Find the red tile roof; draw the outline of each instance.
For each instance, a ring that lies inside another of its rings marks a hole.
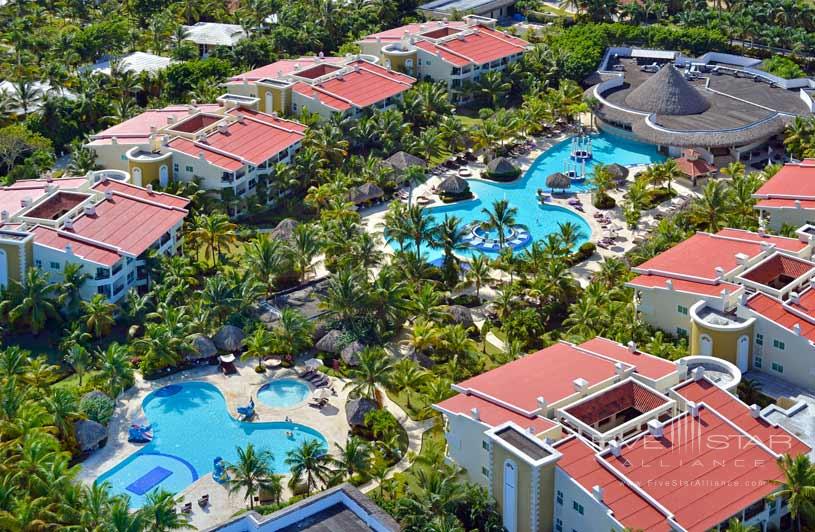
[[[705,403],[735,424],[742,430],[761,441],[765,445],[778,454],[790,454],[795,455],[809,452],[810,448],[802,441],[782,428],[773,424],[762,418],[753,418],[747,405],[741,402],[738,398],[706,379],[702,379],[698,381],[690,381],[674,388],[674,391],[686,399],[698,403]]]
[[[647,288],[661,288],[668,289],[666,282],[670,279],[673,285],[673,290],[695,294],[709,296],[719,296],[724,289],[727,289],[731,294],[740,288],[739,285],[720,281],[706,282],[697,282],[657,275],[640,275],[625,284],[631,286]]]
[[[601,465],[594,449],[577,436],[556,442],[554,448],[563,455],[556,465],[589,492],[597,485],[603,487],[603,501],[613,513],[614,518],[631,529],[648,530],[666,530],[666,517],[644,497]]]
[[[815,316],[813,302],[814,295],[811,289],[802,294],[800,305],[787,305],[776,299],[758,292],[747,301],[747,307],[766,318],[790,330],[797,324],[801,329],[801,335],[815,342]],[[792,311],[797,309],[798,313]]]
[[[29,232],[34,235],[34,243],[64,251],[67,245],[71,246],[73,254],[82,258],[85,260],[106,266],[112,266],[121,259],[119,253],[107,247],[75,237],[65,232],[59,232],[52,228],[41,226],[37,226]]]
[[[383,42],[391,42],[400,41],[406,32],[410,34],[417,34],[427,32],[437,28],[445,27],[445,23],[441,21],[435,21],[435,22],[415,23],[408,24],[400,27],[393,28],[377,33],[369,35],[361,40],[365,42],[374,42],[378,39]],[[463,21],[450,21],[446,23],[446,27],[465,29],[467,28],[467,23]]]
[[[109,191],[118,192],[146,200],[161,203],[165,205],[184,209],[189,205],[190,201],[186,198],[162,192],[152,191],[142,187],[110,179],[105,181],[101,181],[93,185],[92,189],[101,192]]]
[[[232,110],[227,113],[233,116],[244,116],[243,120],[234,122],[228,125],[226,132],[222,133],[218,128],[212,129],[207,136],[206,143],[192,141],[179,136],[168,143],[168,148],[196,157],[201,153],[210,164],[231,171],[237,170],[243,166],[243,161],[258,165],[302,140],[304,128],[302,124],[241,108]]]
[[[807,209],[815,209],[815,200],[797,200],[800,203],[796,205],[796,199],[759,199],[756,203],[756,207],[763,208],[798,208],[800,204],[800,208]]]
[[[706,175],[712,172],[716,169],[715,166],[708,163],[704,159],[698,158],[694,160],[690,160],[686,157],[680,157],[675,159],[676,164],[679,170],[687,176],[696,177]]]
[[[171,105],[162,109],[148,110],[130,119],[92,135],[94,141],[102,139],[108,140],[115,136],[121,144],[144,143],[151,132],[151,127],[158,129],[168,125],[168,117],[178,121],[189,115],[189,105]],[[200,104],[196,108],[201,111],[210,112],[221,107],[217,104]]]
[[[713,409],[701,406],[698,418],[688,414],[682,415],[665,424],[662,437],[656,437],[647,433],[634,441],[623,446],[621,455],[617,458],[607,451],[602,458],[618,475],[632,482],[673,515],[676,521],[688,531],[705,531],[732,516],[734,512],[744,508],[774,492],[777,487],[768,480],[784,478],[776,463],[776,456],[756,444]]]
[[[631,352],[628,347],[611,340],[601,337],[597,337],[579,345],[578,347],[635,367],[635,373],[654,380],[658,380],[676,372],[677,368],[675,363],[638,350]]]
[[[743,275],[743,278],[766,285],[780,276],[784,276],[794,279],[801,277],[815,267],[813,263],[781,254],[775,254],[752,269]]]
[[[470,416],[473,408],[478,408],[480,420],[491,427],[498,426],[510,421],[525,429],[531,427],[536,435],[558,426],[555,422],[539,416],[528,417],[501,406],[475,396],[461,393],[435,405],[439,409],[448,412]]]
[[[754,195],[761,198],[771,198],[776,197],[792,199],[806,199],[815,200],[815,160],[804,160],[801,164],[787,164],[759,188]]]
[[[724,229],[715,234],[697,233],[684,241],[634,268],[636,272],[645,274],[689,277],[698,280],[716,281],[717,276],[715,269],[721,267],[727,272],[737,267],[736,254],[742,253],[754,258],[762,252],[761,242],[787,251],[798,252],[808,245],[796,239],[762,235],[748,231],[733,229]]]
[[[7,187],[0,187],[0,211],[7,211],[11,216],[23,209],[21,202],[25,199],[30,199],[33,203],[45,195],[45,186],[50,182],[45,179],[32,179],[30,180],[20,180]],[[75,189],[87,183],[85,176],[80,178],[63,178],[51,180],[50,184],[60,189]]]
[[[235,76],[231,77],[229,81],[233,82],[246,80],[247,81],[257,81],[266,78],[277,78],[296,73],[296,67],[299,66],[299,70],[303,70],[315,64],[335,64],[347,61],[346,57],[326,57],[320,58],[313,56],[311,57],[302,57],[295,59],[286,59],[275,62]]]
[[[667,403],[667,400],[632,380],[630,380],[608,389],[593,398],[566,408],[565,411],[587,425],[594,425],[607,418],[632,408],[643,414],[651,411]]]
[[[113,246],[133,256],[139,256],[171,229],[185,218],[187,210],[168,204],[127,196],[120,192],[114,190],[112,199],[101,201],[95,205],[95,215],[90,216],[83,213],[73,220],[73,229],[63,231],[67,234],[72,233],[91,240]]]

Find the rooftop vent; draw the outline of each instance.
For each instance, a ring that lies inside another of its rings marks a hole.
[[[655,419],[651,419],[647,424],[650,435],[656,438],[662,438],[664,432],[663,428],[663,424],[659,421]]]
[[[600,502],[604,501],[603,500],[603,488],[599,485],[594,485],[592,488],[592,494],[595,499]]]
[[[793,332],[798,336],[802,335],[801,334],[801,325],[798,323],[797,323],[793,325]]]
[[[153,191],[153,187],[152,183],[146,185],[146,188],[149,193],[152,193]]]
[[[175,123],[175,117],[172,115],[169,116],[168,115],[166,121],[168,125],[171,125]]]
[[[227,124],[222,122],[218,125],[218,129],[219,133],[224,134],[226,134],[228,131],[228,126]]]
[[[68,244],[66,244],[64,249],[66,254],[71,255],[73,254],[72,246],[69,242]]]
[[[619,457],[621,454],[621,448],[620,443],[616,440],[611,440],[608,444],[609,449],[611,450],[611,454],[616,457]]]
[[[789,299],[791,303],[798,304],[800,303],[800,296],[798,292],[796,291],[792,291],[789,295]]]
[[[95,216],[96,214],[95,206],[93,205],[85,205],[84,208],[84,214],[90,216]]]
[[[30,206],[32,202],[32,200],[30,197],[26,197],[21,200],[21,207],[25,208]]]
[[[573,385],[576,392],[581,393],[585,392],[589,386],[589,382],[583,378],[577,378],[573,380]]]
[[[759,418],[761,413],[761,408],[756,404],[751,404],[749,408],[751,417],[755,418]]]
[[[666,279],[665,283],[668,290],[673,290],[673,281],[670,279]]]
[[[70,218],[66,218],[68,219],[64,220],[63,227],[65,229],[73,229],[73,220]]]
[[[104,194],[106,200],[112,200],[113,198],[113,192],[109,190],[106,190]]]
[[[688,401],[687,404],[688,409],[692,417],[697,418],[699,417],[699,406],[696,402],[690,401]]]
[[[717,276],[719,277],[723,277],[725,273],[725,271],[723,267],[719,266],[717,266],[714,270]]]
[[[637,344],[633,341],[629,341],[627,344],[628,351],[632,353],[636,353],[637,351]]]
[[[542,396],[538,396],[536,400],[539,409],[543,410],[547,408],[547,403],[544,397]]]
[[[736,262],[740,265],[745,265],[749,261],[749,257],[747,254],[741,253],[736,253],[735,256]]]
[[[471,417],[475,420],[480,420],[480,414],[479,409],[474,407],[474,408],[471,409]]]
[[[4,221],[2,222],[7,222],[9,219],[9,213],[7,210],[3,210],[1,211],[0,212],[0,220]]]
[[[705,375],[705,371],[704,367],[700,366],[698,366],[692,370],[692,376],[694,381],[698,381],[702,379]]]
[[[628,369],[627,366],[622,363],[618,361],[618,362],[615,363],[615,370],[616,374],[621,376],[625,374],[626,370]]]

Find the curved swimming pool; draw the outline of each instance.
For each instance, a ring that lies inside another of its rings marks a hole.
[[[296,448],[305,440],[318,440],[327,448],[326,440],[322,434],[307,426],[286,422],[241,422],[232,417],[228,411],[224,397],[214,385],[201,381],[167,386],[151,393],[143,401],[143,410],[153,429],[153,440],[97,478],[96,483],[107,481],[111,486],[111,494],[124,494],[130,497],[132,507],[137,508],[143,506],[146,495],[159,487],[176,494],[201,476],[212,472],[215,457],[222,457],[227,463],[237,460],[236,448],[252,443],[259,449],[267,449],[274,454],[273,468],[276,473],[287,473],[288,469],[284,462],[287,452]]]
[[[571,137],[553,146],[539,155],[522,177],[510,183],[500,183],[478,179],[467,180],[476,199],[426,209],[429,215],[435,218],[436,223],[442,222],[445,216],[458,216],[464,225],[480,223],[487,219],[482,209],[489,208],[495,200],[506,199],[512,207],[517,208],[516,224],[526,226],[531,238],[514,248],[520,250],[537,240],[543,240],[547,235],[558,231],[559,224],[569,222],[575,223],[584,234],[575,247],[589,240],[591,232],[590,227],[583,217],[568,209],[553,205],[539,205],[537,198],[537,189],[547,190],[546,178],[553,173],[563,171],[566,163],[571,161]],[[655,147],[631,141],[605,133],[591,135],[593,158],[586,163],[586,173],[595,165],[616,163],[626,166],[656,163],[664,160]],[[441,256],[440,250],[424,245],[422,251],[430,262],[437,261]],[[456,252],[463,256],[472,256],[484,252],[494,255],[498,250],[491,250],[467,248]],[[584,182],[573,184],[569,191],[581,192],[589,189],[589,185]]]
[[[283,378],[285,379],[276,379],[262,385],[258,392],[258,400],[267,405],[275,408],[290,407],[305,401],[310,392],[309,386],[304,382],[298,379]]]

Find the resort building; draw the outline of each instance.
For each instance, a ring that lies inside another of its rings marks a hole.
[[[759,210],[764,225],[776,231],[780,230],[785,224],[796,228],[806,224],[815,224],[815,159],[806,159],[799,163],[788,163],[757,190],[753,197],[757,200],[755,208]]]
[[[220,97],[221,104],[182,106],[172,106],[159,110],[150,110],[92,136],[87,146],[96,152],[98,166],[126,171],[132,176],[133,183],[139,186],[156,185],[164,188],[171,180],[198,181],[204,189],[224,193],[229,191],[236,199],[254,195],[260,177],[267,176],[278,162],[288,163],[299,148],[305,132],[305,125],[255,110],[258,101],[231,95]]]
[[[625,47],[614,47],[607,50],[593,79],[596,84],[586,92],[598,102],[594,113],[599,128],[631,139],[659,146],[660,150],[673,157],[680,156],[683,149],[692,148],[706,161],[719,168],[737,160],[749,165],[760,165],[784,160],[784,151],[782,134],[787,123],[797,116],[811,115],[815,106],[812,98],[815,81],[808,78],[784,79],[761,70],[761,60],[728,54],[709,52],[698,58],[691,58],[674,51],[650,50]]]
[[[411,88],[417,79],[377,64],[377,58],[372,56],[326,57],[319,56],[282,60],[233,77],[226,84],[230,93],[257,100],[258,109],[263,112],[285,115],[297,115],[304,110],[318,114],[323,119],[327,119],[333,114],[338,113],[349,116],[354,116],[368,109],[381,110],[393,107],[401,100],[403,93]]]
[[[514,12],[514,7],[517,0],[433,0],[419,6],[418,10],[428,18],[437,19],[453,18],[454,15],[463,13],[500,20],[510,17]]]
[[[79,264],[89,277],[80,288],[80,296],[88,300],[96,294],[102,294],[111,302],[120,301],[130,288],[145,290],[149,282],[146,264],[148,252],[173,255],[179,247],[180,232],[187,213],[188,199],[129,184],[129,174],[117,171],[100,171],[78,178],[23,180],[0,189],[0,286],[7,287],[10,280],[23,282],[26,270],[33,267],[46,271],[53,282],[60,282],[67,263]]]
[[[756,405],[747,406],[728,391],[738,385],[739,371],[733,367],[726,382],[718,376],[730,366],[710,358],[693,357],[673,363],[601,337],[579,345],[560,343],[453,386],[459,394],[434,406],[445,416],[449,460],[465,469],[470,479],[486,487],[497,502],[508,532],[527,531],[661,530],[694,531],[717,530],[734,516],[765,531],[767,526],[789,527],[790,514],[783,500],[769,500],[778,486],[768,481],[783,478],[775,462],[781,455],[809,453],[811,449],[793,434],[768,421]],[[712,378],[725,383],[721,388]]]
[[[269,515],[263,516],[254,511],[250,511],[220,525],[207,529],[207,532],[259,532],[298,531],[327,532],[331,531],[354,532],[397,532],[402,529],[390,516],[356,488],[346,483],[323,491]]]
[[[137,51],[126,55],[115,58],[108,57],[100,60],[92,65],[80,68],[80,72],[86,72],[102,74],[109,76],[114,65],[118,66],[119,71],[126,72],[131,72],[135,74],[146,72],[153,74],[165,69],[172,63],[172,59],[144,52]]]
[[[463,101],[469,97],[464,89],[468,83],[478,81],[482,74],[491,71],[504,71],[509,64],[519,60],[531,46],[528,42],[495,29],[496,20],[469,14],[463,21],[433,21],[425,23],[414,23],[367,36],[358,42],[363,53],[380,58],[382,65],[420,79],[445,83],[453,101]]]
[[[208,22],[199,22],[191,26],[182,26],[186,34],[183,40],[192,42],[198,45],[200,57],[204,58],[209,56],[214,50],[220,47],[233,47],[247,35],[242,26],[234,24],[227,24]]]

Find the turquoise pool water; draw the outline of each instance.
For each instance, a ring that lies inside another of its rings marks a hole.
[[[570,161],[571,139],[566,139],[541,154],[522,177],[512,183],[497,183],[474,179],[468,180],[476,199],[449,205],[429,208],[428,212],[439,224],[446,215],[459,217],[465,225],[486,220],[486,216],[482,212],[482,208],[489,208],[495,200],[506,199],[512,207],[517,208],[516,223],[526,226],[532,238],[528,243],[515,249],[520,249],[558,230],[558,224],[569,221],[578,225],[584,234],[577,247],[590,238],[590,227],[583,217],[568,209],[553,205],[540,205],[537,200],[537,189],[547,190],[546,178],[553,173],[563,171],[565,162]],[[586,163],[586,173],[590,174],[591,167],[599,163],[604,164],[617,163],[628,166],[655,163],[665,160],[653,146],[635,142],[604,133],[592,135],[593,158]],[[423,245],[423,252],[431,262],[441,257],[441,251]],[[574,193],[588,190],[589,185],[585,183],[574,183],[569,190]],[[456,252],[464,256],[471,256],[482,251],[467,249]]]
[[[266,405],[274,407],[286,407],[295,405],[304,401],[308,396],[310,392],[309,386],[300,380],[292,379],[277,379],[263,385],[258,392],[258,399]]]
[[[171,385],[153,392],[143,400],[143,410],[153,428],[154,439],[138,451],[101,475],[95,482],[110,482],[112,493],[128,495],[134,508],[143,506],[147,493],[160,487],[175,494],[202,476],[212,472],[214,459],[221,456],[227,463],[237,459],[236,448],[251,442],[257,447],[270,450],[274,456],[273,469],[280,474],[289,471],[284,462],[287,452],[297,447],[303,440],[319,440],[327,447],[325,438],[317,431],[307,426],[285,422],[240,422],[233,418],[227,410],[225,399],[215,386],[201,382],[191,382],[178,385]]]

